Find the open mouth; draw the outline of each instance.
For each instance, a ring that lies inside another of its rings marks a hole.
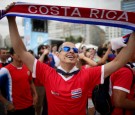
[[[74,56],[70,55],[69,55],[65,57],[69,58],[67,59],[73,60],[74,58]]]

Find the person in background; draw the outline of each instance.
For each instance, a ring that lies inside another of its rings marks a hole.
[[[52,53],[54,60],[55,63],[55,67],[56,69],[59,65],[60,59],[59,61],[58,54],[57,48],[58,50],[58,48],[56,44],[53,44],[51,49],[52,49],[51,53]]]
[[[44,115],[47,115],[47,109],[47,104],[45,104],[46,106],[44,107],[42,106],[44,106],[44,100],[46,100],[45,95],[45,90],[41,82],[37,80],[34,78],[34,83],[36,87],[37,95],[38,93],[38,101],[35,108],[36,112],[36,115],[42,115],[42,113],[44,110],[45,109]],[[46,55],[43,54],[45,49],[48,49],[47,45],[44,45],[42,44],[38,46],[38,51],[37,58],[39,61],[42,56],[42,62],[48,64],[46,65],[51,66],[51,64],[49,63],[51,63],[48,55],[49,53],[49,49],[48,52]]]
[[[13,48],[11,48],[10,51],[11,56],[13,60],[13,62],[2,68],[1,67],[0,74],[0,88],[3,87],[5,88],[6,94],[4,95],[0,95],[0,100],[6,107],[7,111],[7,115],[35,115],[35,110],[33,105],[35,105],[37,101],[37,95],[36,90],[34,84],[32,80],[31,72],[28,69],[23,63],[18,55],[14,52]]]
[[[79,51],[79,53],[85,53],[87,49],[88,48],[84,45],[83,45],[85,41],[85,39],[82,39],[81,43],[78,49]]]
[[[115,72],[111,74],[110,79],[110,84],[111,84],[109,92],[111,96],[113,105],[114,107],[113,111],[111,115],[117,115],[115,114],[122,115],[134,115],[135,109],[135,99],[134,101],[135,97],[134,98],[135,94],[135,77],[134,68],[135,66],[133,64],[135,61],[135,49],[127,64]],[[116,50],[117,55],[119,54],[122,49],[122,48]]]
[[[0,69],[5,66],[9,64],[8,58],[9,56],[8,49],[6,48],[0,48]],[[5,115],[5,108],[2,102],[0,100],[0,111],[1,115]],[[5,89],[3,88],[1,88],[0,93],[1,95],[5,95]]]
[[[9,64],[8,60],[9,56],[9,53],[7,48],[0,48],[0,68],[1,68]]]
[[[95,62],[98,63],[101,59],[97,54],[97,53],[96,49],[92,48],[89,49],[90,54],[90,58]]]

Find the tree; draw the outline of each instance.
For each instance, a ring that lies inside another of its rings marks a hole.
[[[80,36],[76,39],[76,43],[81,42],[82,42],[83,38]]]
[[[66,41],[72,42],[75,43],[76,41],[76,39],[72,36],[68,36],[70,37],[66,37],[65,40]]]

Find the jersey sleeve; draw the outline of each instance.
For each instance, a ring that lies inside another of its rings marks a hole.
[[[133,75],[131,70],[127,68],[123,68],[119,70],[118,71],[111,75],[112,87],[114,89],[116,89],[124,91],[128,93],[130,93],[130,89],[132,84],[133,79]]]
[[[8,80],[8,73],[9,73],[7,69],[5,68],[1,68],[0,71],[0,88],[4,86],[2,85],[5,85],[7,80]]]
[[[88,91],[92,91],[96,85],[104,83],[104,66],[97,66],[99,67],[94,67],[89,69],[89,84],[90,90]]]
[[[41,83],[41,85],[45,85],[46,81],[47,81],[48,77],[52,72],[53,70],[54,72],[54,69],[50,67],[46,64],[41,62],[36,59],[35,59],[33,68],[33,72],[32,75],[33,73],[32,77],[35,78],[36,78],[37,81]]]
[[[32,77],[32,73],[30,71],[30,74],[28,78],[30,82],[33,80]]]

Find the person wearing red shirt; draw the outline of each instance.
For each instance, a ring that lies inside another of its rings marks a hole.
[[[118,70],[115,72],[110,76],[111,86],[110,94],[111,94],[113,106],[114,106],[114,111],[113,109],[112,115],[133,115],[133,111],[135,110],[135,102],[134,98],[135,82],[134,83],[135,78],[134,77],[135,75],[133,75],[134,73],[132,69],[132,66],[129,66],[132,64],[129,64],[135,62],[135,52],[134,52],[129,61],[130,63],[123,67]]]
[[[10,53],[13,60],[13,62],[12,63],[2,68],[1,67],[0,74],[0,88],[3,87],[5,87],[6,93],[7,94],[3,96],[2,94],[0,97],[0,101],[4,103],[8,110],[7,115],[29,115],[27,114],[32,115],[36,114],[34,109],[33,104],[35,104],[37,100],[37,95],[35,87],[32,81],[32,77],[30,72],[27,67],[23,64],[20,58],[17,54],[16,55],[14,51],[11,47]]]
[[[134,68],[133,62],[134,64],[135,60],[135,52],[133,52],[132,56],[130,58],[128,63],[124,66],[115,72],[110,75],[110,79],[109,92],[110,95],[112,100],[113,111],[112,111],[111,115],[134,115],[135,113],[134,114],[135,106],[135,96],[134,98],[135,92],[134,93],[135,89],[135,75],[134,71],[135,72],[133,68]],[[122,49],[117,49],[117,53],[119,53],[121,50]],[[100,114],[96,112],[96,115],[100,115]],[[116,38],[116,42],[118,41]]]
[[[8,56],[9,57],[7,48],[0,48],[0,68],[1,68],[9,64],[8,60]]]
[[[89,88],[93,89],[97,83],[98,84],[103,83],[106,77],[120,68],[125,65],[132,54],[135,48],[135,33],[132,34],[127,45],[117,56],[114,60],[109,63],[106,64],[101,66],[91,68],[79,70],[76,66],[76,65],[78,58],[78,49],[76,48],[74,43],[70,42],[64,42],[59,50],[59,54],[58,54],[60,61],[60,66],[58,67],[59,71],[54,69],[43,63],[34,58],[31,54],[27,52],[25,47],[19,35],[15,19],[15,17],[10,16],[12,17],[8,17],[8,21],[10,34],[11,41],[16,53],[20,56],[22,60],[33,73],[33,76],[37,79],[41,81],[44,86],[46,90],[46,94],[48,103],[48,115],[86,115],[86,110],[87,96]]]
[[[0,69],[5,66],[9,64],[8,57],[9,57],[7,48],[0,48]],[[5,114],[5,109],[3,103],[2,104],[0,100],[0,111],[1,115],[5,115],[6,113]],[[2,88],[1,88],[0,92],[3,96],[5,94],[5,90]]]
[[[36,113],[37,115],[41,115],[44,111],[44,115],[47,115],[47,104],[45,91],[44,87],[39,80],[35,79],[34,78],[34,83],[36,87],[36,89],[38,96],[38,101],[35,107]],[[39,61],[41,57],[42,59],[42,61],[40,61],[48,65],[49,66],[51,66],[51,62],[48,55],[49,53],[48,51],[48,54],[44,55],[43,53],[45,49],[49,49],[47,47],[47,45],[44,45],[42,44],[38,46],[38,57],[37,58]],[[45,107],[43,106],[46,105]]]

